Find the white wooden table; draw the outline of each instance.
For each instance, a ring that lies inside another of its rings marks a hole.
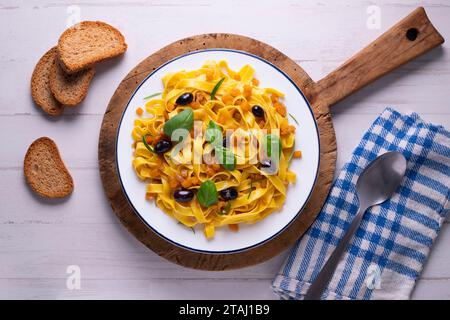
[[[432,21],[446,39],[450,39],[450,0],[413,1],[409,0],[358,1],[350,0],[330,1],[308,0],[272,1],[176,0],[164,1],[78,0],[73,7],[71,1],[42,0],[26,1],[0,0],[0,298],[53,299],[104,298],[185,299],[275,299],[269,285],[286,256],[286,252],[267,262],[251,268],[227,272],[205,272],[186,269],[167,262],[143,246],[129,234],[112,213],[102,189],[97,165],[97,147],[100,124],[107,104],[119,82],[137,63],[161,47],[183,37],[206,32],[226,32],[243,34],[271,44],[297,61],[317,81],[419,5],[425,6]],[[57,119],[50,119],[33,105],[30,95],[29,82],[34,65],[43,53],[55,44],[60,34],[77,14],[80,9],[81,20],[103,20],[119,28],[125,34],[129,49],[124,57],[100,66],[84,103]],[[387,106],[393,106],[400,111],[414,110],[427,120],[450,128],[450,63],[449,44],[442,47],[409,64],[334,107],[333,112],[339,152],[337,168],[340,168],[374,118]],[[75,192],[69,199],[57,203],[45,201],[33,195],[26,186],[22,171],[22,161],[27,148],[34,139],[41,136],[50,136],[56,141],[75,181]],[[450,298],[450,228],[447,220],[414,293],[413,298]],[[81,268],[81,289],[69,290],[66,285],[67,269],[71,264]],[[381,11],[381,30],[366,27],[368,6],[377,4]]]

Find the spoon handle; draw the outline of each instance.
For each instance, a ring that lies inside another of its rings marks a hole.
[[[326,263],[311,285],[304,298],[306,300],[319,300],[324,290],[330,281],[339,262],[341,257],[346,250],[349,243],[359,226],[366,208],[362,209],[360,206],[360,208],[343,238],[341,239],[336,248],[328,259]]]

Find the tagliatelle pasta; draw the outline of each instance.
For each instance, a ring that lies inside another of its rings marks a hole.
[[[134,152],[133,167],[138,177],[147,183],[146,197],[153,199],[158,207],[187,227],[203,225],[206,238],[214,237],[215,228],[227,225],[235,231],[239,223],[256,223],[283,206],[288,185],[296,181],[296,174],[289,170],[289,163],[295,150],[295,126],[289,124],[285,107],[280,100],[285,96],[274,88],[259,88],[259,81],[254,78],[254,69],[248,64],[236,72],[230,69],[226,61],[207,61],[199,70],[172,72],[162,78],[164,90],[160,95],[145,101],[145,115],[140,108],[132,133]],[[178,127],[188,130],[183,142],[175,143],[173,137],[166,136]],[[216,135],[207,134],[215,131]],[[206,132],[212,128],[216,130]]]

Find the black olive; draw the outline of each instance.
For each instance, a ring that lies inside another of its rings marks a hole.
[[[158,154],[162,154],[170,150],[172,146],[172,145],[171,141],[163,139],[157,142],[154,148],[154,151]]]
[[[237,188],[231,187],[220,191],[220,196],[225,200],[232,200],[237,198],[238,197],[238,193],[236,189]]]
[[[176,104],[179,105],[186,105],[190,104],[193,100],[193,96],[192,93],[184,93],[178,97],[176,101]]]
[[[228,142],[227,138],[224,138],[223,141],[223,147],[227,147]]]
[[[271,160],[265,159],[267,160],[262,160],[261,163],[261,167],[266,168],[272,167],[271,166]]]
[[[192,190],[184,189],[179,189],[175,191],[173,195],[174,195],[174,199],[178,202],[189,202],[193,199],[194,195],[194,193]]]
[[[261,106],[257,105],[254,105],[252,108],[252,113],[253,113],[255,117],[263,118],[264,116],[264,110]]]

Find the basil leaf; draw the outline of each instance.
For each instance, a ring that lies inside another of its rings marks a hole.
[[[289,112],[289,116],[294,120],[297,125],[299,125],[299,123],[295,117],[290,113]]]
[[[277,135],[269,134],[267,134],[264,139],[263,143],[263,147],[264,147],[267,153],[267,156],[270,157],[272,156],[272,144],[274,144],[275,148],[278,144],[278,157],[281,157],[282,147],[280,139]]]
[[[221,135],[221,129],[215,122],[211,120],[208,125],[205,135],[206,140],[214,145],[216,156],[219,161],[225,169],[231,171],[235,169],[236,163],[236,159],[234,154],[231,150],[226,148],[222,146]]]
[[[222,165],[225,169],[229,171],[233,171],[235,169],[236,165],[236,159],[234,154],[231,150],[227,148],[223,148],[223,160],[224,158]]]
[[[146,134],[142,137],[142,141],[144,145],[150,152],[155,153],[155,151],[153,147],[147,143],[146,139],[148,135],[149,136],[150,135],[151,137],[151,134]]]
[[[215,148],[216,157],[218,157],[219,162],[223,167],[225,169],[229,171],[233,171],[235,169],[236,165],[236,158],[234,154],[231,150],[220,145],[216,145]]]
[[[220,143],[220,138],[222,131],[220,127],[212,120],[209,123],[205,133],[205,140],[211,143],[217,142],[215,143]],[[219,137],[219,139],[216,138]]]
[[[251,194],[253,190],[253,181],[250,181],[250,190],[248,194],[247,199],[249,199]]]
[[[171,137],[173,132],[178,129],[184,129],[189,131],[193,128],[194,116],[193,110],[190,108],[188,108],[179,113],[167,121],[164,125],[163,130],[164,134],[168,136],[169,137]]]
[[[162,94],[162,92],[158,92],[153,94],[152,94],[143,98],[143,100],[147,100]]]
[[[294,143],[292,147],[292,149],[288,158],[288,163],[290,163],[293,157],[293,155],[295,151],[295,140]]]
[[[214,100],[216,94],[219,88],[225,79],[226,78],[222,78],[215,86],[212,91],[211,94],[211,100]]]
[[[229,200],[219,213],[219,215],[226,215],[230,212],[231,208],[231,203]]]
[[[200,204],[204,207],[208,207],[217,203],[218,201],[218,195],[216,187],[214,182],[210,180],[205,180],[201,185],[199,189],[197,194],[197,198]]]

